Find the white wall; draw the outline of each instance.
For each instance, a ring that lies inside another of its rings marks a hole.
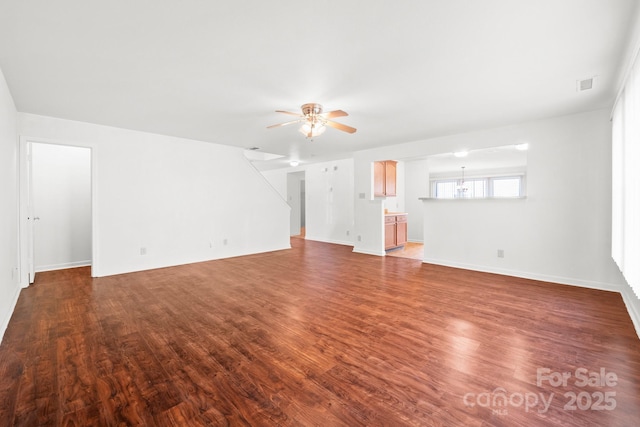
[[[289,248],[289,208],[286,203],[244,156],[240,148],[34,115],[18,113],[18,131],[28,139],[91,147],[93,151],[93,229],[94,249],[93,276],[102,276],[267,251]]]
[[[334,161],[301,166],[294,168],[272,170],[263,172],[264,176],[283,197],[287,198],[287,174],[305,171],[306,205],[306,239],[353,246],[354,214],[353,159],[343,159]]]
[[[74,267],[91,264],[91,150],[87,148],[51,144],[33,143],[32,148],[32,190],[34,216],[41,218],[34,222],[34,254],[35,272]]]
[[[1,341],[9,321],[19,294],[20,287],[18,277],[18,215],[17,172],[18,154],[17,150],[16,109],[3,74],[0,69],[0,198],[2,202],[0,206],[0,341]]]
[[[277,191],[280,196],[283,200],[288,200],[288,176],[290,173],[297,174],[304,174],[304,167],[299,166],[294,168],[271,169],[273,170],[262,171],[261,173],[275,191]]]
[[[429,201],[424,203],[424,225],[425,261],[482,270],[503,272],[516,275],[617,290],[625,283],[610,258],[611,137],[608,110],[592,112],[417,142],[356,153],[356,192],[366,191],[370,186],[369,162],[380,158],[410,158],[433,154],[527,142],[531,146],[528,154],[527,185],[528,199],[522,200]],[[377,212],[361,202],[356,204],[356,227],[359,233],[368,233],[362,244],[354,249],[364,252],[375,252],[382,243],[382,235],[358,225],[371,223]],[[497,258],[497,249],[505,250],[505,258]]]
[[[352,235],[354,218],[353,211],[353,163],[351,159],[309,165],[306,169],[306,239],[349,245],[354,244]]]
[[[404,194],[405,198],[405,209],[408,214],[408,240],[414,242],[423,242],[424,237],[423,226],[423,202],[418,199],[429,195],[429,189],[430,177],[428,167],[428,163],[426,159],[421,160],[409,161],[405,162],[404,186],[405,190]]]
[[[500,272],[558,282],[605,288],[615,289],[624,282],[610,256],[611,238],[611,142],[611,128],[607,111],[601,111],[559,118],[522,125],[521,130],[526,133],[529,144],[527,175],[527,198],[518,200],[450,201],[431,201],[425,203],[425,261]],[[504,250],[505,258],[497,258],[497,249]],[[500,130],[495,130],[495,138],[500,139]]]

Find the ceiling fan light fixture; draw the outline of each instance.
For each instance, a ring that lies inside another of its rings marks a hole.
[[[308,139],[321,135],[325,131],[327,126],[334,128],[338,130],[352,134],[356,132],[357,129],[329,119],[347,116],[349,115],[343,110],[336,110],[324,113],[322,105],[315,103],[308,103],[301,106],[302,114],[298,113],[280,110],[276,110],[276,112],[298,117],[298,119],[283,123],[267,126],[268,129],[299,123],[304,123],[298,130]]]
[[[320,122],[313,122],[307,121],[300,127],[299,131],[308,138],[312,138],[320,135],[324,133],[326,129],[325,125]]]

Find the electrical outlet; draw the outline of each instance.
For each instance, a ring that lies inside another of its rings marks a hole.
[[[226,239],[227,238],[223,239],[223,245],[227,245],[228,244],[228,240]]]
[[[347,237],[348,236],[350,235],[350,231],[348,229],[346,232]]]
[[[146,255],[147,253],[147,248],[145,247],[141,247],[140,250],[140,255]]]
[[[357,241],[360,242],[361,241],[361,237],[359,234],[357,237]]]
[[[498,249],[497,252],[497,257],[500,258],[504,258],[504,250],[500,249]]]
[[[365,193],[359,193],[359,199],[365,199],[366,195]]]

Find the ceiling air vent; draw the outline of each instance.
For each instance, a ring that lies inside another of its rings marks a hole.
[[[593,77],[581,80],[577,80],[577,91],[579,92],[589,90],[593,88],[594,78],[595,77]]]

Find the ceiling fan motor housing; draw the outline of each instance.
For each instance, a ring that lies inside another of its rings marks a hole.
[[[323,109],[322,105],[315,103],[309,103],[302,105],[301,109],[303,113],[305,116],[315,116],[321,114]]]

